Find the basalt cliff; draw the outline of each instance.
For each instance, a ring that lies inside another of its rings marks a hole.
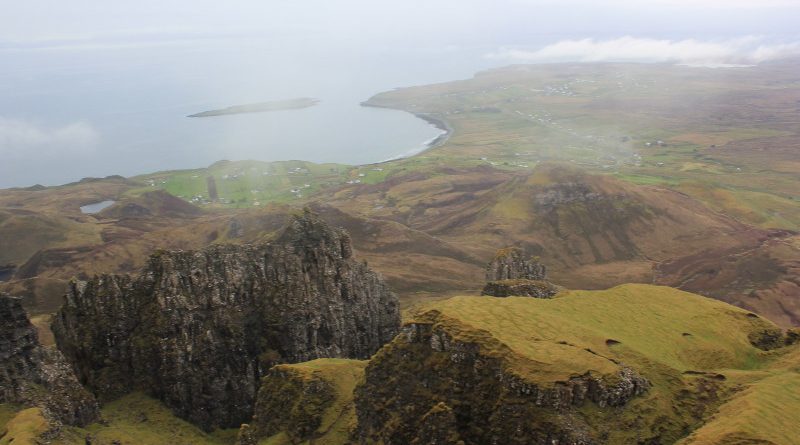
[[[73,281],[52,326],[58,346],[77,371],[78,377],[104,402],[134,390],[143,390],[166,403],[176,414],[207,430],[238,426],[251,418],[262,376],[275,364],[302,362],[324,357],[366,359],[397,334],[400,322],[397,299],[387,288],[379,275],[354,258],[350,238],[344,231],[332,228],[308,211],[298,216],[271,242],[246,246],[218,245],[199,251],[157,252],[139,276],[103,275],[86,282]]]
[[[29,320],[18,299],[10,296],[0,295],[0,365],[0,403],[9,403],[17,405],[38,407],[53,427],[62,424],[84,426],[97,419],[99,415],[96,399],[80,385],[72,370],[59,352],[53,349],[41,346],[36,329]]]

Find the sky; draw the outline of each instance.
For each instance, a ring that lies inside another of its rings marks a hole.
[[[210,0],[148,0],[126,1],[76,0],[0,0],[0,102],[0,168],[0,187],[19,183],[22,179],[6,179],[24,169],[48,164],[36,182],[53,183],[73,176],[64,175],[46,176],[60,168],[68,155],[76,161],[109,152],[115,124],[110,117],[88,109],[67,90],[95,93],[85,101],[100,109],[102,96],[113,97],[115,106],[130,102],[132,109],[148,106],[142,98],[151,95],[161,108],[169,106],[174,92],[174,106],[200,97],[184,92],[194,85],[208,97],[247,97],[247,92],[260,91],[262,79],[284,84],[283,91],[306,95],[297,85],[331,91],[339,84],[358,84],[358,101],[383,89],[412,84],[436,82],[467,76],[478,70],[515,63],[622,61],[665,62],[704,67],[740,67],[800,55],[800,0],[307,0],[228,1]],[[127,173],[153,167],[134,164],[120,155],[121,167],[109,162],[96,173]],[[216,85],[194,73],[207,54],[206,78],[218,73]]]
[[[134,2],[91,0],[28,0],[24,2],[1,0],[0,50],[123,48],[133,46],[183,45],[199,40],[254,37],[292,38],[299,44],[319,44],[343,51],[355,51],[395,45],[411,48],[434,46],[487,45],[499,47],[541,45],[544,37],[552,44],[565,39],[613,39],[626,36],[663,40],[729,40],[756,35],[774,42],[791,42],[798,38],[797,22],[800,17],[800,1],[796,0],[466,0],[310,0],[227,1],[209,0],[138,0]]]

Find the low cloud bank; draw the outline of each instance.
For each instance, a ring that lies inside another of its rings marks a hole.
[[[486,55],[490,58],[518,62],[541,63],[564,62],[672,62],[678,64],[692,66],[719,67],[746,66],[783,58],[800,55],[800,42],[778,43],[768,43],[757,37],[749,37],[720,41],[703,41],[691,39],[677,40],[665,40],[625,36],[609,40],[582,39],[578,40],[565,40],[534,50],[514,48],[502,48],[495,52]]]
[[[58,126],[47,126],[24,120],[0,117],[0,156],[6,159],[25,158],[35,155],[40,158],[55,158],[93,152],[100,138],[99,134],[95,128],[88,123],[80,121]]]

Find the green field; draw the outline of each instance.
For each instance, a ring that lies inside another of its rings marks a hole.
[[[210,207],[243,208],[260,206],[275,202],[297,202],[326,188],[344,184],[349,180],[359,179],[362,169],[339,164],[318,164],[302,161],[271,162],[249,161],[240,161],[232,162],[222,161],[204,169],[169,171],[139,176],[134,178],[145,183],[145,187],[133,190],[128,193],[135,195],[149,190],[162,189],[178,197],[198,205]],[[210,194],[208,178],[212,178],[218,195],[215,200]]]

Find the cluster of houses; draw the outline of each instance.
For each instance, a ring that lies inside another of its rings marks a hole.
[[[208,204],[212,202],[204,196],[199,194],[198,195],[192,196],[189,200],[191,203],[196,204]]]
[[[556,96],[556,95],[572,97],[579,95],[572,90],[569,84],[564,84],[559,86],[545,86],[544,91],[544,95],[549,96]]]
[[[303,189],[307,189],[311,187],[311,185],[306,183],[302,187],[294,188],[290,189],[290,193],[294,194],[296,198],[298,198],[302,197],[302,191]]]
[[[529,165],[527,163],[519,162],[512,162],[504,161],[502,164],[505,165],[523,168],[529,168]],[[481,157],[480,160],[489,164],[495,166],[501,165],[501,162],[492,161],[485,157]],[[519,153],[515,153],[516,157],[521,155]]]

